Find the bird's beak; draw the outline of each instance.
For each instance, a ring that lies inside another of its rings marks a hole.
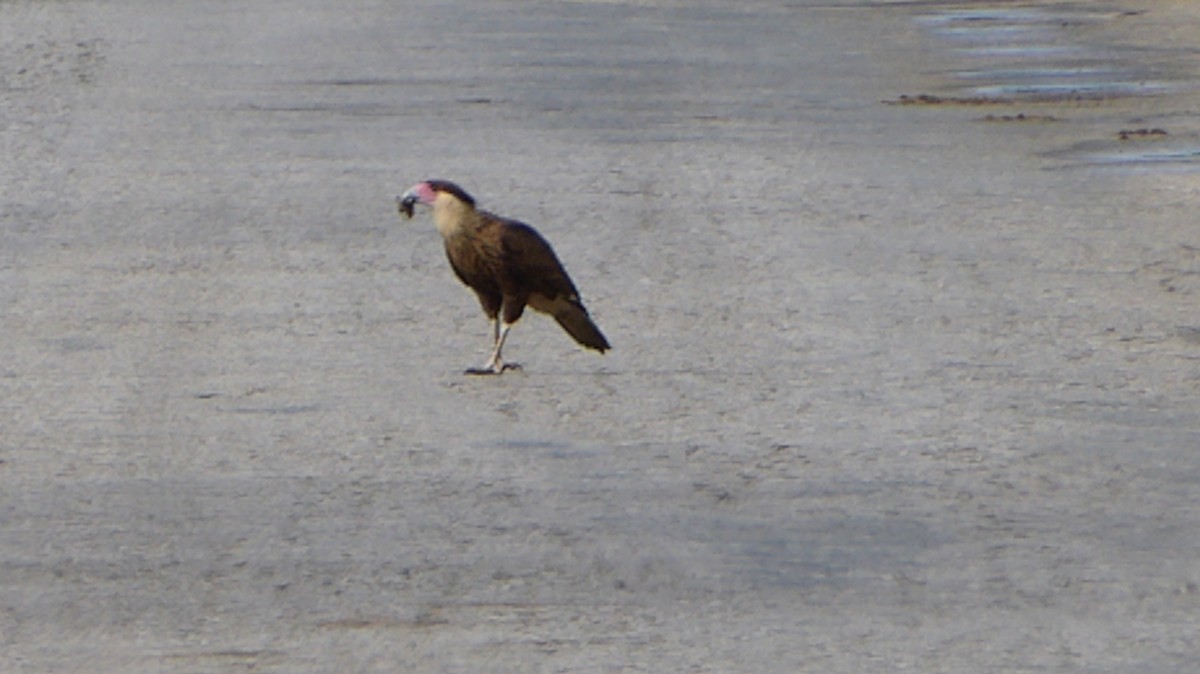
[[[410,219],[413,217],[414,211],[414,207],[417,202],[417,196],[410,191],[401,196],[396,197],[399,212]]]

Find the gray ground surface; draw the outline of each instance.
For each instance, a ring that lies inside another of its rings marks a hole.
[[[0,577],[0,672],[1139,672],[1194,672],[1200,645],[1200,230],[1200,176],[1186,148],[1197,147],[1197,22],[1187,2],[1047,4],[1066,17],[1025,26],[1039,41],[1166,86],[1151,96],[993,105],[884,105],[902,95],[963,96],[962,70],[990,64],[959,30],[988,23],[944,10],[988,5],[742,2],[0,2]],[[491,209],[535,223],[554,244],[616,349],[604,358],[578,349],[547,318],[531,315],[514,330],[507,353],[525,372],[480,380],[460,374],[487,357],[487,326],[471,295],[452,278],[429,218],[400,222],[391,197],[422,177],[455,178]],[[1177,162],[1103,163],[1131,145],[1175,148]],[[1119,141],[1119,130],[1162,127],[1170,136]]]

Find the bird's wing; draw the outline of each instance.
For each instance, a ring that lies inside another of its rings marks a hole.
[[[487,315],[494,318],[500,308],[502,299],[500,285],[492,270],[494,265],[490,264],[481,250],[471,240],[457,240],[453,242],[447,241],[445,247],[448,260],[456,276],[476,293]]]
[[[548,242],[533,228],[521,222],[497,218],[504,268],[509,278],[529,292],[540,294],[552,299],[557,297],[578,298],[578,292]]]

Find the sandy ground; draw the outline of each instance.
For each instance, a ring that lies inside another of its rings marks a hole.
[[[1142,95],[970,105],[971,68],[992,67],[989,38],[962,34],[990,20],[954,13],[1013,4],[802,2],[46,2],[0,1],[0,605],[0,672],[1139,672],[1194,672],[1200,647],[1200,172],[1188,148],[1200,147],[1196,10],[1186,2],[1051,3],[1067,19],[1028,22],[1034,40],[1153,86]],[[532,314],[514,330],[506,354],[526,369],[494,379],[461,375],[487,356],[487,326],[472,297],[452,277],[429,219],[398,220],[392,196],[427,176],[456,179],[487,207],[537,225],[556,247],[616,349],[604,357],[577,349],[550,320]],[[1122,162],[1132,148],[1174,148],[1174,161]],[[886,105],[926,93],[950,104]],[[1123,141],[1120,131],[1165,131]]]

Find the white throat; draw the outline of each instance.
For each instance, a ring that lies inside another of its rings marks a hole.
[[[452,239],[469,233],[477,217],[476,211],[452,196],[443,194],[438,196],[433,205],[433,218],[435,226],[444,239]]]

